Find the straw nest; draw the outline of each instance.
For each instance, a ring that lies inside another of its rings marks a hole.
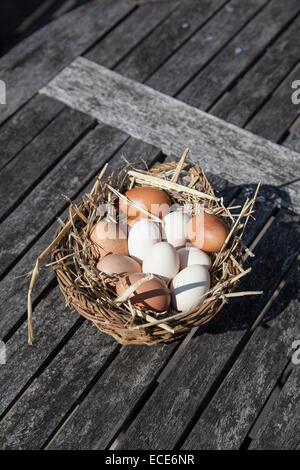
[[[107,165],[98,177],[90,194],[86,194],[77,205],[70,201],[69,214],[56,232],[53,242],[38,258],[33,272],[28,295],[29,344],[33,340],[32,323],[32,291],[43,260],[51,253],[51,264],[54,268],[60,288],[65,298],[66,306],[71,306],[86,318],[92,321],[102,331],[112,336],[121,344],[151,344],[172,341],[186,335],[190,330],[211,320],[221,309],[230,297],[253,294],[259,292],[233,292],[240,278],[251,270],[243,270],[243,260],[246,249],[243,244],[242,237],[249,218],[253,213],[253,207],[258,191],[258,187],[252,199],[247,199],[243,206],[225,207],[222,200],[216,196],[204,172],[199,166],[185,162],[188,148],[179,161],[161,164],[150,170],[144,171],[125,168],[116,178],[113,174],[104,181],[103,177]],[[186,313],[169,310],[159,315],[152,311],[146,311],[130,303],[130,295],[141,283],[153,276],[149,274],[143,279],[132,285],[119,298],[110,287],[119,280],[119,276],[104,275],[100,277],[96,267],[97,260],[93,257],[89,235],[92,226],[104,217],[119,220],[118,201],[127,190],[133,187],[147,185],[157,187],[166,190],[173,203],[190,204],[192,214],[195,206],[201,204],[204,210],[224,219],[230,227],[230,231],[221,251],[212,255],[212,266],[210,270],[211,288],[205,295],[204,300],[201,306]],[[106,203],[106,213],[99,213],[99,207]]]

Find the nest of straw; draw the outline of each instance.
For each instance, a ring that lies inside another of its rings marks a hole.
[[[221,198],[216,197],[213,189],[203,171],[199,166],[185,162],[187,149],[179,162],[171,162],[159,165],[147,171],[126,168],[116,178],[113,174],[104,181],[103,176],[106,166],[99,176],[90,194],[86,194],[77,205],[70,201],[69,215],[57,230],[53,242],[38,258],[31,280],[28,297],[29,343],[32,343],[32,290],[43,261],[50,253],[60,289],[65,297],[66,305],[72,307],[87,319],[92,321],[100,330],[112,336],[121,344],[151,344],[173,341],[185,335],[192,329],[210,321],[221,309],[230,297],[253,294],[259,292],[233,292],[240,278],[251,270],[243,270],[243,261],[246,248],[243,244],[242,237],[249,218],[253,213],[253,207],[258,191],[258,187],[252,199],[247,199],[242,207],[225,207]],[[211,288],[206,294],[202,305],[186,313],[174,311],[171,307],[165,312],[159,315],[153,311],[147,311],[130,303],[130,296],[141,283],[152,278],[152,273],[131,286],[118,298],[111,286],[121,278],[116,275],[100,275],[96,268],[97,260],[93,255],[89,238],[91,227],[104,217],[119,221],[118,206],[119,199],[130,188],[147,185],[163,189],[168,193],[173,203],[189,204],[191,208],[201,205],[207,211],[225,219],[230,228],[230,232],[220,252],[212,254],[212,265],[210,270]],[[107,208],[99,214],[99,206]]]

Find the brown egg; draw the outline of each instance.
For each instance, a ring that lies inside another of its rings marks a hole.
[[[114,223],[106,221],[100,221],[91,228],[90,235],[90,239],[92,243],[92,252],[95,257],[103,257],[109,254],[128,255],[128,241],[126,235],[118,225]]]
[[[171,298],[169,291],[165,283],[160,279],[155,277],[150,280],[143,283],[130,297],[131,303],[139,306],[148,310],[153,310],[157,312],[162,312],[168,309],[170,304]],[[120,280],[116,285],[116,289],[117,295],[121,295],[124,291],[128,287],[144,277],[146,275],[142,273],[138,273],[134,274],[129,274],[121,278],[125,288],[122,286]]]
[[[213,215],[206,212],[202,212],[202,213],[191,218],[188,224],[187,229],[187,234],[189,239],[193,244],[193,245],[202,250],[208,252],[216,252],[220,251],[229,233],[229,228],[225,222],[221,219]]]
[[[122,255],[111,254],[104,257],[97,263],[97,269],[101,272],[108,274],[136,273],[141,272],[141,265],[137,261],[132,258],[128,256]]]
[[[125,196],[131,201],[136,204],[141,208],[146,210],[152,214],[156,216],[161,218],[168,214],[171,206],[171,201],[168,195],[165,191],[156,188],[150,187],[135,187],[125,193]],[[137,208],[132,206],[125,201],[120,198],[120,209],[130,218],[134,218],[138,217],[143,218],[148,218],[148,216],[142,212]]]

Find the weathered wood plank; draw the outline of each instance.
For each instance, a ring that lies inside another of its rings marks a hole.
[[[20,450],[36,450],[40,449],[49,436],[50,432],[55,430],[64,416],[112,354],[116,353],[119,346],[113,338],[100,332],[92,323],[87,321],[79,328],[54,360],[30,386],[0,423],[0,449],[5,450],[9,449]],[[36,361],[41,361],[41,355],[45,356],[55,345],[53,330],[55,325],[59,340],[71,325],[70,320],[77,317],[70,310],[65,308],[62,298],[57,289],[46,300],[47,304],[41,303],[37,311],[37,317],[42,316],[43,327],[40,333],[43,334],[43,345],[39,336],[37,346],[32,347],[18,343],[18,349],[14,354],[10,352],[10,343],[8,346],[10,355],[9,360],[9,368],[14,370],[12,374],[6,372],[1,379],[2,385],[1,390],[4,404],[11,399],[12,391],[16,392],[19,387],[17,382],[18,374],[22,380],[36,369]],[[22,335],[24,341],[26,335],[23,327],[16,336]],[[14,337],[11,342],[15,343]],[[46,340],[49,344],[44,344]],[[22,371],[25,367],[26,372]],[[7,383],[3,382],[6,378]]]
[[[137,5],[138,5],[157,4],[162,5],[165,3],[172,3],[176,2],[176,4],[178,0],[132,0],[133,3]]]
[[[287,0],[283,9],[282,0],[273,0],[226,46],[219,55],[216,56],[189,84],[178,96],[178,98],[192,105],[205,110],[223,94],[230,85],[257,57],[292,19],[296,16],[300,9],[300,3],[296,0]]]
[[[255,438],[251,443],[249,449],[264,450],[295,450],[300,448],[299,436],[298,432],[299,428],[300,406],[299,396],[300,384],[300,377],[298,368],[295,366],[293,371],[280,392],[278,399],[275,403],[269,415]]]
[[[79,317],[79,315],[67,309],[57,287],[38,305],[35,311],[34,319],[35,333],[35,341],[34,346],[29,346],[27,342],[27,326],[25,322],[6,344],[7,364],[1,368],[0,388],[1,392],[0,416],[32,377],[53,350],[75,324]]]
[[[292,24],[276,41],[241,79],[237,83],[213,110],[213,114],[234,124],[243,127],[250,118],[271,94],[299,60],[299,55],[297,45],[300,41],[300,18],[297,18]],[[266,123],[260,130],[263,133]],[[272,120],[272,124],[276,125],[275,121]]]
[[[3,174],[3,181],[8,183],[1,186],[5,196],[0,207],[2,217],[11,205],[18,201],[24,190],[30,187],[43,170],[56,159],[60,140],[56,140],[60,131],[66,134],[65,140],[76,134],[76,126],[72,127],[72,123],[66,119],[66,127],[71,126],[71,132],[58,126],[59,120],[52,124],[19,156],[19,161],[11,165]],[[176,3],[163,5],[158,10],[156,5],[147,5],[136,10],[93,48],[88,56],[96,57],[106,64],[113,66],[125,55],[153,28],[176,7]],[[53,119],[53,110],[62,111],[63,105],[57,101],[40,95],[34,98],[1,128],[0,139],[3,151],[1,155],[1,162],[8,162],[14,154],[24,146],[25,142],[32,140],[35,135]],[[83,130],[79,125],[78,138]],[[52,129],[55,136],[55,141],[51,133]],[[112,55],[112,46],[115,51]],[[61,144],[68,146],[67,142]],[[39,158],[42,153],[43,159]],[[22,170],[22,177],[19,171]],[[35,161],[39,157],[38,162]]]
[[[194,75],[198,73],[215,54],[220,51],[229,40],[233,38],[258,10],[266,4],[266,0],[249,0],[246,9],[244,3],[239,0],[232,0],[222,8],[198,31],[156,71],[146,82],[147,85],[162,92],[173,96],[189,82]]]
[[[238,449],[246,436],[249,429],[284,368],[292,352],[292,342],[300,335],[299,308],[299,296],[300,266],[299,264],[285,285],[269,311],[268,318],[255,332],[231,371],[218,391],[200,418],[184,445],[182,449]]]
[[[42,28],[14,48],[10,52],[0,59],[1,79],[7,84],[7,104],[1,108],[0,124],[5,120],[36,93],[40,87],[45,84],[77,56],[81,54],[123,17],[136,7],[128,0],[116,0],[112,2],[108,0],[95,0],[90,3],[74,10]]]
[[[298,154],[245,131],[146,86],[128,79],[84,58],[78,58],[42,90],[43,93],[60,100],[75,108],[90,114],[97,119],[120,129],[137,138],[177,155],[188,145],[191,150],[191,158],[201,163],[205,170],[217,174],[222,166],[222,175],[230,181],[239,185],[245,183],[254,182],[260,179],[263,183],[276,186],[289,183],[284,189],[286,197],[284,203],[299,207],[298,193],[300,186],[300,181],[293,181],[298,168]]]
[[[0,388],[5,396],[0,404],[0,415],[24,387],[37,370],[41,368],[44,360],[52,353],[56,345],[75,323],[79,317],[73,314],[70,309],[66,309],[64,305],[64,299],[56,287],[34,310],[34,321],[35,341],[33,347],[27,345],[26,322],[21,326],[6,343],[8,355],[8,364],[0,384]],[[53,235],[55,228],[54,223],[47,232],[0,284],[1,293],[3,293],[3,302],[6,308],[1,314],[1,337],[5,336],[5,331],[21,318],[26,309],[26,294],[29,280],[23,279],[17,290],[12,284],[13,279],[22,268],[31,267],[35,257],[46,245]],[[158,150],[141,142],[129,139],[111,161],[110,170],[117,172],[120,168],[120,154],[124,155],[129,161],[135,161],[139,154],[143,155],[143,160],[149,164],[158,156]],[[87,372],[81,376],[81,369],[78,373],[76,360],[71,369],[69,380],[80,381],[77,385],[83,389],[87,379]],[[49,268],[46,273],[42,271],[41,276],[44,281],[39,280],[39,287],[48,283],[53,279],[53,271]],[[90,343],[92,337],[89,332],[88,339],[90,346],[100,353],[98,336]],[[105,335],[101,340],[104,350],[108,344],[116,345],[115,341]],[[40,445],[48,435],[49,428],[45,427],[45,434],[40,433]],[[97,371],[99,367],[98,359],[95,364],[91,361],[91,373]],[[68,405],[62,401],[61,406],[62,417],[68,410]],[[81,338],[80,345],[86,350],[86,338]],[[43,401],[44,411],[51,413],[51,408],[46,410],[49,403]],[[83,192],[89,191],[94,183],[93,180]],[[70,359],[70,349],[66,353],[65,360]],[[78,338],[71,347],[78,348]],[[77,357],[82,359],[86,353],[82,352]],[[16,433],[21,433],[21,427],[17,426]],[[73,400],[71,390],[69,390],[70,396],[69,400]],[[14,445],[3,440],[4,445]],[[40,406],[42,401],[37,401],[36,407]],[[92,353],[90,349],[86,357],[88,361],[88,355]],[[62,336],[56,334],[58,329]],[[74,387],[74,381],[69,386]],[[37,288],[34,294],[38,295]],[[51,315],[47,314],[51,309]],[[61,364],[61,358],[57,361]],[[57,343],[53,342],[56,337]],[[61,370],[58,375],[62,376]],[[57,389],[57,382],[54,388]],[[94,370],[94,366],[98,367]]]
[[[88,132],[95,122],[91,117],[83,113],[78,112],[66,107],[43,131],[0,172],[0,218],[3,219],[11,210],[30,190],[42,176],[46,174],[55,164],[59,162],[74,144],[81,139],[84,134]]]
[[[151,384],[176,347],[176,343],[166,344],[160,343],[150,348],[144,345],[139,347],[131,346],[125,347],[113,363],[107,370],[78,409],[73,415],[50,445],[50,449],[86,449],[90,450],[105,449],[112,440],[132,410],[137,401]]]
[[[8,274],[3,279],[0,283],[0,294],[4,308],[2,308],[0,318],[0,339],[4,338],[9,332],[22,318],[26,311],[27,292],[29,281],[25,274],[33,268],[36,259],[41,252],[50,244],[57,227],[57,221],[55,220],[44,234],[36,240],[34,244]],[[104,132],[101,140],[101,132],[97,131],[87,141],[81,145],[76,155],[84,155],[87,150],[91,156],[90,165],[84,158],[83,165],[86,161],[87,173],[84,179],[84,172],[80,178],[82,181],[75,179],[65,190],[69,196],[76,194],[81,187],[81,183],[89,181],[91,177],[91,172],[96,175],[100,170],[103,163],[110,157],[110,153],[105,154]],[[122,164],[121,155],[124,155],[128,161],[134,162],[141,156],[146,163],[151,164],[159,154],[159,150],[134,139],[130,138],[126,142],[114,156],[110,161],[108,173],[114,172],[118,173]],[[42,269],[39,276],[34,292],[33,298],[36,299],[54,276],[52,269]],[[55,185],[50,188],[50,197],[60,199],[63,208],[65,206],[60,191],[57,194],[57,189]],[[94,183],[93,177],[92,181],[86,185],[75,199],[75,201],[80,200],[83,194],[90,191]],[[42,226],[37,226],[37,230],[41,230],[49,221],[40,214]],[[104,146],[104,153],[99,152],[100,145]],[[62,219],[66,214],[67,210],[63,214],[57,213]],[[94,152],[91,151],[93,139],[94,141]],[[140,164],[141,168],[144,168],[144,164]],[[42,211],[45,210],[41,202]],[[112,135],[107,134],[108,137]],[[92,170],[88,169],[90,166]]]
[[[0,128],[0,145],[1,149],[0,160],[0,169],[6,164],[29,143],[40,133],[45,126],[62,111],[63,105],[56,101],[40,95],[36,95],[33,99],[28,102],[25,106],[6,123]]]
[[[283,136],[293,122],[300,115],[300,107],[292,102],[292,94],[294,90],[292,88],[292,83],[299,79],[300,71],[300,66],[298,65],[288,77],[283,82],[270,99],[255,115],[246,126],[246,129],[252,132],[257,133],[270,140],[277,141]]]
[[[108,67],[113,68],[125,56],[154,28],[178,6],[174,1],[173,3],[164,3],[159,8],[155,5],[151,4],[143,6],[135,10],[128,16],[92,48],[85,56]],[[0,158],[0,168],[14,157],[23,147],[37,136],[43,128],[50,123],[55,116],[63,109],[63,105],[59,102],[40,95],[37,95],[32,99],[13,116],[5,125],[1,127],[0,136],[0,143],[2,150]]]
[[[67,345],[53,362],[45,371],[38,380],[33,383],[9,413],[0,427],[11,435],[8,439],[3,439],[3,447],[8,448],[39,448],[58,424],[64,415],[74,403],[76,394],[83,390],[86,380],[82,382],[81,369],[77,371],[77,362],[81,357],[83,369],[86,364],[85,360],[93,353],[94,343],[89,336],[88,344],[84,340],[85,330],[81,330],[75,334],[74,338],[69,341]],[[11,282],[16,273],[32,264],[34,257],[46,244],[45,237],[49,241],[54,232],[53,226],[48,231],[34,246],[0,284],[1,292],[4,296],[3,301],[7,307],[1,318],[4,329],[11,320],[14,307],[21,314],[25,309],[27,280],[21,283],[23,288],[14,293],[14,302],[10,301],[12,295]],[[139,153],[144,159],[150,165],[158,151],[147,145],[130,138],[118,153],[130,160],[134,161]],[[113,408],[106,411],[107,417],[110,421],[110,426],[106,422],[105,429],[109,428],[109,433],[102,438],[110,440],[125,418],[123,406],[120,417]],[[7,402],[15,397],[16,380],[14,376],[14,367],[10,372],[12,378],[13,388],[6,391]],[[109,168],[117,171],[120,167],[120,160],[116,155],[111,161]],[[14,335],[11,340],[16,348],[19,341],[27,335],[24,330],[26,325],[22,327],[23,336]],[[52,278],[52,271],[47,270],[41,273],[44,285]],[[22,388],[28,378],[25,373],[25,382],[19,377],[17,391]],[[62,308],[63,298],[59,293],[57,302],[58,308]],[[222,180],[217,182],[220,190],[227,187],[226,183]],[[149,361],[149,348],[144,348],[145,361]],[[168,348],[165,355],[161,353],[161,360],[167,360]],[[38,339],[41,334],[36,331],[39,327],[39,323],[34,325]],[[60,383],[58,388],[56,377],[59,377]],[[113,413],[113,419],[108,417],[109,413]],[[41,426],[46,419],[47,426]],[[159,372],[154,367],[153,374]],[[128,403],[128,411],[133,405]],[[35,367],[40,367],[39,363],[35,363]],[[126,356],[126,361],[130,361],[129,356]],[[40,345],[35,342],[33,347]],[[37,245],[42,245],[37,251]],[[85,351],[80,351],[81,346]],[[36,292],[40,291],[37,286]],[[103,403],[107,406],[105,399]],[[7,295],[4,294],[7,288]],[[35,250],[35,254],[30,253]],[[42,310],[47,312],[47,308]]]
[[[243,344],[243,338],[247,338],[249,327],[258,316],[282,277],[288,268],[299,249],[295,231],[299,231],[299,217],[282,211],[264,235],[254,250],[255,258],[246,260],[245,267],[252,266],[252,272],[239,283],[237,290],[264,290],[264,294],[252,300],[240,298],[231,300],[213,320],[199,329],[184,351],[182,356],[166,378],[162,381],[119,443],[118,448],[123,449],[172,449],[184,432],[203,401],[219,386],[231,363],[239,352],[239,345]],[[274,276],[274,266],[276,266],[276,276]],[[259,221],[259,211],[256,217]]]
[[[173,10],[178,7],[179,3],[177,0],[173,2],[165,2],[160,4],[158,8],[157,4],[150,3],[142,6],[134,11],[119,24],[106,36],[95,45],[85,56],[85,57],[109,68],[113,68],[118,63],[161,23],[161,21],[168,17]]]
[[[196,31],[203,24],[208,20],[213,13],[225,3],[225,0],[202,0],[201,2],[193,0],[186,0],[140,44],[132,52],[128,57],[123,60],[121,64],[116,67],[116,71],[130,78],[141,81],[146,80],[153,71],[159,67],[170,55],[174,51]]]
[[[66,194],[71,197],[82,189],[95,174],[98,168],[110,158],[126,140],[128,136],[120,131],[104,126],[98,126],[85,137],[45,178],[5,220],[1,225],[0,244],[0,256],[1,264],[0,273],[4,272],[23,252],[55,218],[58,213],[67,205],[61,194]]]

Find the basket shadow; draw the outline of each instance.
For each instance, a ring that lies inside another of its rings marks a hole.
[[[278,286],[289,270],[293,266],[289,280],[283,287],[277,297],[263,316],[260,325],[267,328],[272,320],[283,312],[292,301],[300,301],[299,287],[300,283],[300,271],[293,265],[299,252],[300,228],[300,216],[292,212],[292,206],[289,196],[284,187],[276,187],[269,185],[261,185],[256,205],[255,220],[251,221],[245,232],[245,242],[248,247],[257,236],[267,221],[270,224],[262,235],[254,249],[255,258],[248,257],[243,268],[252,267],[252,271],[240,281],[235,291],[263,290],[263,294],[258,296],[249,296],[232,298],[211,321],[199,327],[194,336],[199,336],[205,333],[214,334],[220,334],[232,331],[248,330],[256,319]],[[236,199],[242,202],[249,194],[253,194],[256,184],[242,185]]]

